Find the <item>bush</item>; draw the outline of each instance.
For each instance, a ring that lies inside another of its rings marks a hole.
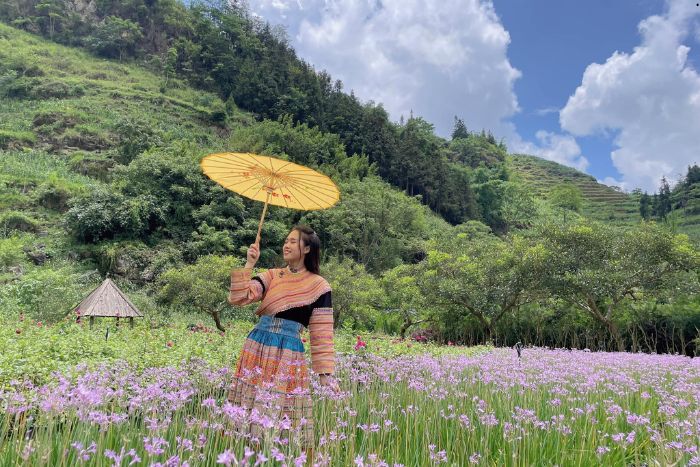
[[[92,192],[84,194],[69,201],[70,208],[64,218],[64,226],[77,240],[92,243],[105,239],[118,238],[144,238],[158,226],[165,219],[165,213],[154,197],[149,195],[140,195],[132,197],[124,197],[121,193],[112,191],[101,186]]]
[[[0,149],[18,149],[25,146],[32,146],[36,141],[36,137],[34,133],[30,131],[19,131],[1,130],[0,128]]]
[[[194,258],[209,254],[224,254],[233,253],[235,249],[231,233],[227,230],[219,230],[210,226],[204,221],[196,231],[192,232],[192,240],[187,245],[187,249],[188,257]]]
[[[61,135],[52,139],[52,145],[54,150],[68,147],[81,149],[91,151],[107,149],[114,145],[111,139],[111,135],[105,132],[93,129],[82,125],[79,125],[74,128],[69,128]]]
[[[38,268],[30,271],[23,275],[20,280],[5,286],[0,293],[0,304],[4,307],[8,304],[12,304],[17,307],[18,311],[26,313],[35,319],[47,322],[55,322],[64,318],[79,301],[82,297],[83,288],[76,274],[68,268],[54,269]]]
[[[280,156],[286,154],[289,160],[299,164],[317,167],[323,164],[335,165],[346,158],[345,149],[339,137],[334,134],[321,132],[318,128],[310,128],[307,124],[296,125],[288,118],[280,122],[276,122],[267,120],[248,127],[237,128],[230,141],[232,149]]]
[[[21,236],[16,235],[11,236],[11,237],[0,239],[0,269],[5,270],[11,267],[20,265],[23,262],[24,256],[22,249],[25,243]]]
[[[51,132],[73,127],[83,121],[83,116],[74,112],[50,111],[44,111],[36,113],[31,124],[36,128],[47,127],[44,131],[51,131]]]
[[[123,195],[104,188],[98,188],[89,196],[80,196],[69,201],[70,208],[64,218],[64,226],[78,241],[91,242],[96,242],[102,239],[113,237],[119,230],[119,225],[115,217],[115,210],[123,203]]]
[[[6,233],[9,231],[36,232],[38,229],[38,225],[37,221],[18,211],[10,211],[0,215],[0,229]]]
[[[69,161],[69,166],[72,171],[77,173],[103,181],[108,181],[110,178],[110,171],[116,164],[114,160],[103,156],[93,155],[83,152],[76,152]]]
[[[203,175],[197,164],[196,153],[202,151],[193,144],[188,142],[178,142],[172,148],[152,150],[138,156],[127,166],[117,166],[113,173],[115,186],[119,186],[126,197],[153,200],[153,207],[158,209],[159,216],[153,220],[151,227],[161,229],[164,235],[184,241],[190,238],[192,231],[202,222],[196,222],[193,218],[194,212],[201,206],[211,201],[214,190],[219,193],[217,197],[224,200],[224,191],[218,188]]]
[[[0,76],[0,96],[8,98],[19,99],[24,99],[30,97],[31,90],[36,84],[37,80],[35,79],[18,76],[17,71],[11,70]]]
[[[85,95],[85,89],[82,85],[55,80],[46,80],[38,77],[20,76],[15,71],[11,71],[0,76],[0,95],[4,97],[15,99],[45,99],[54,98],[61,99],[73,97],[79,97]]]
[[[36,99],[47,99],[51,98],[62,99],[74,97],[82,97],[85,93],[85,89],[82,85],[76,84],[72,84],[61,81],[42,81],[34,80],[35,82],[31,90],[29,97]]]
[[[115,125],[115,131],[119,139],[118,154],[115,159],[121,164],[128,165],[136,156],[149,149],[163,144],[160,134],[153,130],[150,123],[142,120],[131,118],[123,118]]]
[[[222,125],[225,123],[227,116],[227,111],[225,105],[220,101],[215,102],[217,103],[212,104],[210,109],[207,114],[208,120],[212,123],[218,125]]]
[[[67,211],[68,207],[68,202],[72,195],[71,191],[67,186],[56,179],[53,179],[41,184],[37,189],[34,194],[37,203],[43,207],[61,212]]]

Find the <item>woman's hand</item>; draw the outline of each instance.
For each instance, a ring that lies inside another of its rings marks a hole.
[[[337,395],[340,391],[339,385],[333,375],[319,375],[321,386],[325,386],[332,390]]]
[[[247,262],[244,268],[253,268],[259,258],[259,245],[255,243],[250,245],[247,251]]]

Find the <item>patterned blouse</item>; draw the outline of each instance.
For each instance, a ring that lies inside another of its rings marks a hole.
[[[251,278],[252,270],[243,268],[231,270],[231,285],[228,300],[230,304],[242,306],[258,301],[262,301],[256,312],[258,316],[268,315],[298,322],[309,329],[310,337],[312,371],[319,374],[334,374],[335,366],[333,335],[333,311],[331,297],[331,288],[327,281],[319,275],[306,271],[291,273],[285,268],[270,269]]]

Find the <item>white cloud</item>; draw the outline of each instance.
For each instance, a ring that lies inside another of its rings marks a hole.
[[[632,188],[625,182],[617,179],[613,177],[608,176],[603,179],[597,179],[597,182],[612,187],[618,187],[622,191],[626,192],[630,192],[633,188]]]
[[[544,116],[555,113],[559,113],[560,109],[556,107],[545,107],[547,108],[536,109],[534,112],[535,115],[540,116]]]
[[[529,154],[533,155],[584,171],[585,171],[589,163],[586,157],[581,154],[581,150],[576,141],[572,135],[558,134],[541,130],[536,133],[537,144],[528,141],[524,141],[516,136],[511,140],[510,147],[511,152]]]
[[[511,65],[506,55],[510,37],[497,16],[490,0],[261,0],[251,3],[251,9],[273,23],[286,24],[294,46],[299,55],[319,69],[326,69],[334,78],[342,80],[347,91],[353,90],[360,99],[381,102],[395,120],[412,112],[435,124],[438,133],[444,136],[450,135],[456,114],[473,130],[489,129],[498,137],[511,138],[516,132],[507,120],[520,109],[512,86],[521,73]]]
[[[665,175],[671,184],[687,171],[687,165],[700,161],[700,75],[687,63],[688,47],[682,43],[690,36],[694,17],[700,14],[700,10],[693,3],[681,0],[673,0],[668,2],[668,9],[663,16],[652,16],[640,22],[641,44],[631,53],[614,52],[604,64],[592,63],[584,72],[582,82],[560,113],[560,123],[563,129],[577,136],[605,133],[616,133],[614,140],[616,148],[611,154],[613,163],[622,176],[621,180],[608,180],[628,190],[638,187],[651,192],[658,190],[660,178]]]

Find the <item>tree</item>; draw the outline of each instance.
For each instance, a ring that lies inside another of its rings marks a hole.
[[[501,216],[505,223],[506,229],[517,228],[522,229],[530,227],[537,214],[537,210],[533,194],[528,186],[519,183],[511,182],[505,182],[503,186],[502,197],[502,201],[500,210]]]
[[[459,139],[466,139],[470,136],[466,126],[463,121],[463,120],[455,116],[455,121],[451,137],[452,140]]]
[[[657,218],[661,219],[665,219],[668,214],[671,210],[671,193],[669,185],[667,180],[664,175],[662,178],[654,213]]]
[[[640,213],[641,217],[645,220],[649,220],[651,213],[651,197],[645,191],[640,197]]]
[[[163,304],[176,305],[190,307],[211,316],[220,331],[225,332],[225,329],[221,322],[221,313],[228,305],[227,296],[230,285],[230,272],[232,268],[242,267],[242,259],[236,257],[208,255],[198,259],[195,264],[168,270],[159,277],[158,284],[157,300]]]
[[[378,273],[396,266],[406,261],[410,261],[423,251],[423,242],[429,235],[426,217],[426,208],[422,206],[417,199],[408,197],[374,176],[369,176],[361,180],[353,180],[339,183],[343,197],[333,209],[314,211],[304,214],[300,221],[314,227],[316,231],[321,233],[321,241],[325,248],[326,254],[350,257],[364,266],[370,273]]]
[[[115,16],[107,16],[102,23],[98,24],[92,36],[89,37],[86,42],[90,48],[100,55],[108,57],[117,57],[120,61],[125,53],[134,53],[136,45],[143,35],[140,26],[133,21]]]
[[[409,328],[422,323],[436,321],[434,310],[431,306],[431,297],[424,294],[418,284],[417,278],[418,274],[418,265],[404,264],[383,273],[381,282],[384,290],[385,304],[389,311],[398,315],[401,320],[400,336],[403,340]]]
[[[455,162],[460,162],[472,168],[483,166],[490,168],[502,166],[504,164],[507,153],[505,149],[500,145],[495,145],[490,142],[486,136],[476,134],[472,134],[467,138],[461,138],[453,139],[449,144],[450,159]]]
[[[606,327],[620,351],[624,350],[622,337],[616,322],[616,315],[623,301],[659,290],[670,275],[699,267],[700,257],[684,235],[674,235],[653,222],[643,222],[631,229],[616,228],[587,219],[572,225],[547,224],[539,227],[538,232],[550,252],[551,267],[547,279],[548,287],[554,294],[589,314]]]
[[[548,251],[540,244],[520,235],[515,235],[502,240],[492,236],[480,236],[469,238],[468,233],[459,233],[451,243],[436,245],[428,251],[427,259],[420,264],[418,282],[424,294],[436,305],[444,306],[446,310],[456,309],[463,314],[474,316],[483,327],[487,340],[492,340],[495,325],[507,314],[525,304],[539,299],[544,292],[541,284],[550,260]]]
[[[35,7],[36,12],[39,13],[40,22],[48,23],[46,25],[50,38],[53,39],[57,23],[59,23],[65,14],[65,6],[64,2],[55,0],[41,0]]]
[[[354,329],[374,330],[377,323],[378,311],[382,307],[383,293],[381,285],[373,276],[366,271],[363,265],[356,263],[350,258],[339,259],[333,258],[321,266],[323,276],[327,279],[333,289],[332,298],[334,313],[334,326],[350,327]]]
[[[566,221],[566,212],[571,211],[579,213],[581,211],[583,202],[583,196],[580,188],[570,183],[556,185],[549,193],[549,200],[552,205],[561,209],[564,210],[564,221]]]
[[[688,167],[688,171],[684,180],[685,186],[690,189],[693,185],[700,183],[700,166],[696,164]]]

